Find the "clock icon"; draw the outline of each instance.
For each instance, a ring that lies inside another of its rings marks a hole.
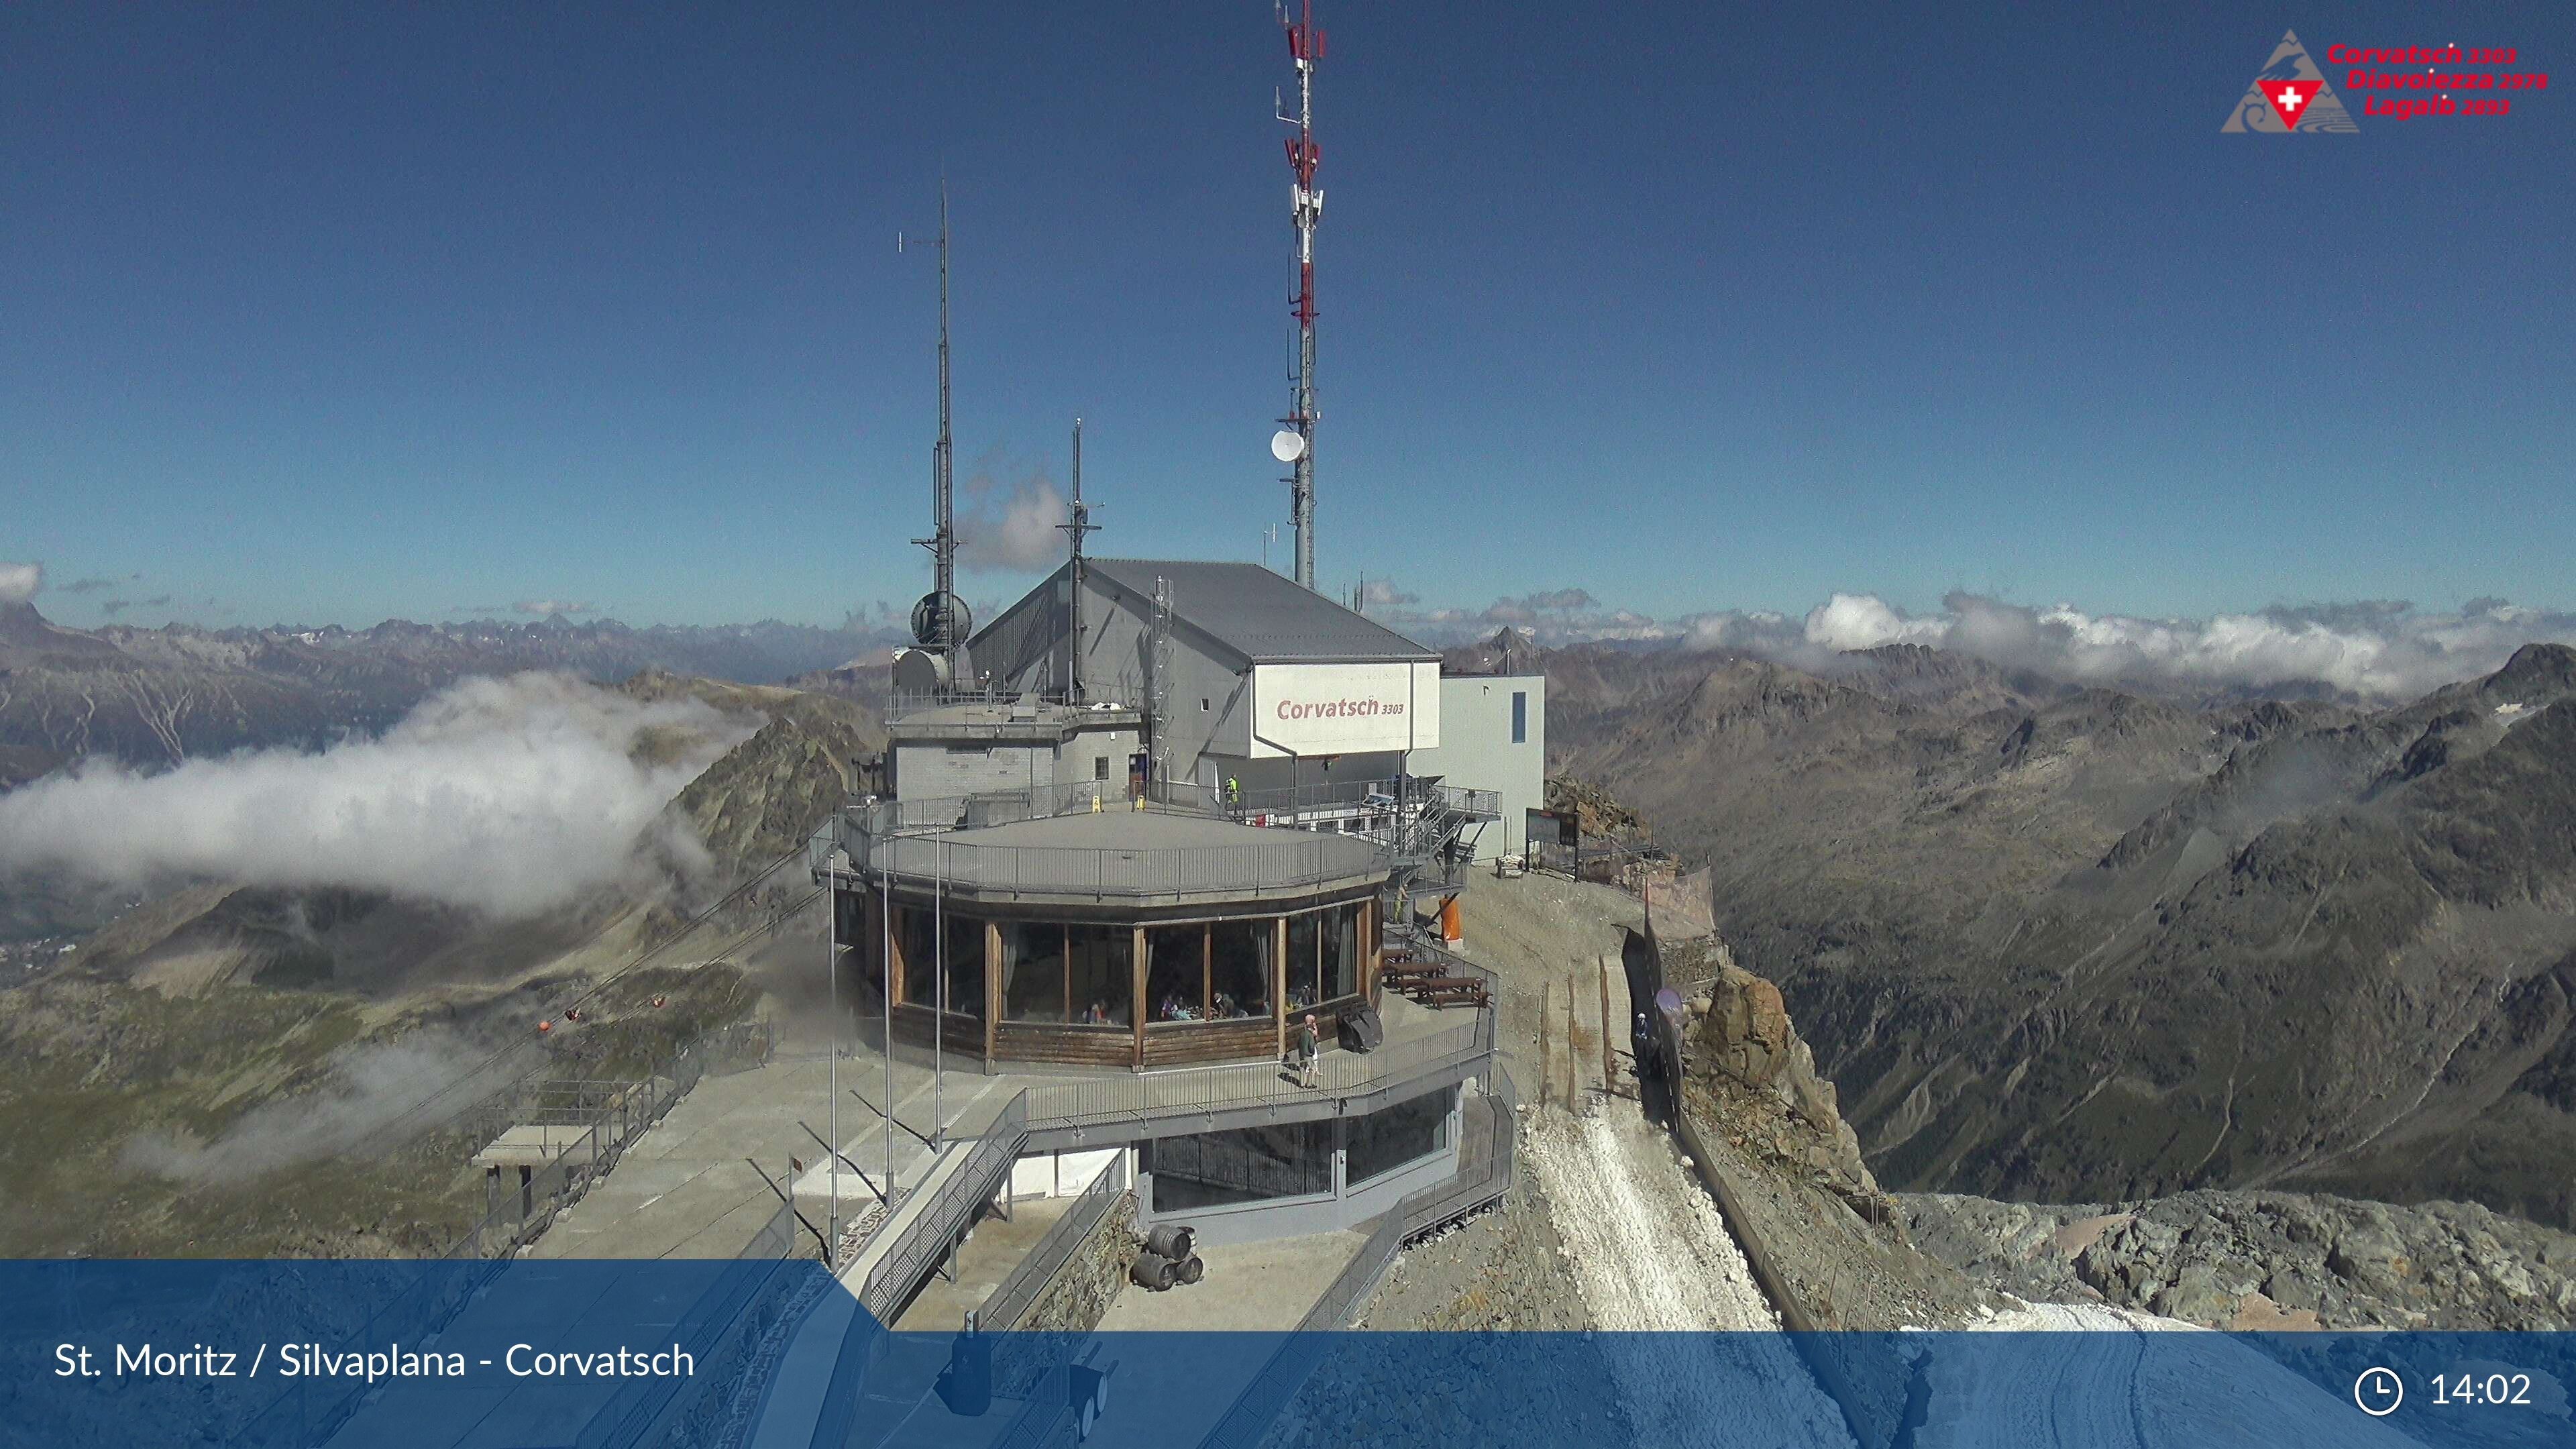
[[[2394,1412],[2403,1401],[2404,1391],[2402,1382],[2395,1372],[2385,1367],[2374,1366],[2363,1371],[2356,1379],[2353,1394],[2356,1404],[2364,1413],[2374,1417],[2384,1417]]]

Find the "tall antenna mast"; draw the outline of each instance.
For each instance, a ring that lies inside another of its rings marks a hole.
[[[955,562],[959,541],[954,529],[949,324],[949,235],[947,193],[944,178],[941,183],[937,248],[939,261],[938,434],[933,450],[932,495],[934,528],[930,537],[912,540],[930,551],[934,559],[934,590],[916,605],[912,622],[917,643],[956,665],[958,651],[971,631],[971,620],[955,592]],[[904,241],[899,233],[899,252]]]
[[[1090,507],[1083,501],[1081,457],[1082,419],[1075,418],[1072,437],[1072,496],[1068,522],[1056,526],[1070,537],[1070,657],[1066,674],[1068,703],[1084,703],[1084,686],[1081,671],[1084,646],[1083,601],[1084,573],[1084,538],[1099,527],[1090,523]]]
[[[1310,589],[1315,588],[1313,438],[1317,412],[1315,401],[1316,313],[1313,278],[1313,240],[1324,198],[1314,179],[1320,153],[1313,138],[1312,95],[1314,71],[1324,52],[1325,35],[1313,23],[1312,0],[1299,0],[1300,10],[1292,21],[1287,0],[1275,0],[1277,15],[1286,32],[1300,90],[1299,112],[1292,118],[1275,104],[1279,119],[1297,127],[1297,135],[1286,143],[1293,175],[1292,218],[1296,234],[1297,288],[1293,309],[1299,328],[1299,344],[1290,415],[1281,420],[1296,440],[1292,450],[1285,435],[1275,441],[1274,454],[1291,465],[1291,519],[1295,532],[1294,581]]]

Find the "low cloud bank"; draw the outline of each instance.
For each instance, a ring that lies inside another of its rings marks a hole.
[[[1664,619],[1602,607],[1582,588],[1566,588],[1498,600],[1483,608],[1376,610],[1379,620],[1437,646],[1490,638],[1498,627],[1512,626],[1548,645],[1625,640],[1740,652],[1816,671],[1832,671],[1846,651],[1915,643],[2076,682],[2220,690],[2321,685],[2372,701],[2401,699],[2498,669],[2521,645],[2534,642],[2576,643],[2576,613],[2538,609],[2492,598],[2473,600],[2455,612],[2425,611],[2403,601],[2369,601],[2275,608],[2194,619],[2093,614],[2068,603],[2036,608],[1960,591],[1948,594],[1937,612],[1911,613],[1869,593],[1836,593],[1804,614],[1733,610]],[[1372,582],[1388,599],[1402,597],[1393,581]]]
[[[2259,690],[2314,682],[2369,699],[2401,699],[2499,668],[2523,643],[2576,641],[2576,614],[2548,612],[2492,599],[2478,600],[2453,613],[2422,611],[2397,600],[2291,607],[2197,619],[2094,615],[2065,604],[2036,608],[1954,591],[1938,613],[1910,614],[1868,594],[1837,594],[1795,622],[1777,614],[1722,613],[1686,619],[1688,643],[1776,656],[1787,662],[1827,667],[1836,653],[1905,642],[1940,648],[2077,682],[2132,682]]]
[[[22,563],[0,562],[0,603],[26,603],[42,588],[44,573],[43,564],[34,562]]]
[[[758,724],[727,717],[694,699],[643,704],[568,676],[531,673],[504,679],[474,678],[430,696],[380,738],[344,742],[317,753],[271,750],[189,762],[155,775],[99,764],[0,796],[0,872],[56,870],[96,882],[147,885],[177,877],[217,878],[264,886],[364,888],[510,918],[536,914],[643,871],[646,847],[683,861],[701,857],[699,845],[659,819],[663,807],[684,785]]]
[[[155,1133],[131,1138],[120,1154],[124,1166],[162,1176],[219,1184],[243,1182],[283,1167],[338,1156],[359,1148],[369,1136],[439,1093],[461,1110],[508,1084],[507,1073],[493,1064],[489,1053],[453,1033],[432,1028],[397,1041],[354,1045],[333,1055],[328,1083],[316,1091],[271,1101],[254,1108],[212,1141],[195,1141]]]

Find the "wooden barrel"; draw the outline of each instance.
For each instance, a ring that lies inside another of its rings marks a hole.
[[[1204,1263],[1200,1257],[1193,1255],[1180,1262],[1179,1281],[1184,1284],[1195,1284],[1204,1277]]]
[[[1139,1255],[1131,1265],[1129,1276],[1132,1282],[1151,1291],[1164,1291],[1173,1286],[1179,1268],[1169,1259],[1154,1253],[1148,1252]]]
[[[1194,1232],[1190,1227],[1179,1225],[1160,1225],[1150,1230],[1145,1239],[1145,1251],[1177,1262],[1191,1257],[1194,1245]]]

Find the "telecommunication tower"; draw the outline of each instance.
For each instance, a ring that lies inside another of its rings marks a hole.
[[[1285,428],[1273,441],[1274,456],[1291,466],[1291,519],[1295,532],[1294,580],[1309,589],[1315,588],[1314,539],[1314,460],[1316,331],[1313,242],[1324,198],[1314,179],[1321,152],[1313,138],[1312,96],[1314,72],[1324,52],[1325,35],[1313,23],[1312,0],[1301,0],[1293,19],[1286,0],[1276,0],[1276,14],[1286,33],[1300,92],[1299,109],[1292,118],[1274,98],[1278,119],[1298,128],[1285,145],[1293,173],[1292,218],[1296,236],[1297,288],[1292,310],[1298,325],[1298,350],[1289,415],[1281,420]]]
[[[934,560],[934,590],[916,604],[911,621],[917,644],[952,668],[972,627],[964,602],[955,594],[955,562],[959,541],[954,529],[949,326],[949,238],[947,192],[942,180],[937,248],[939,261],[938,428],[932,459],[933,532],[930,537],[912,540],[930,551]],[[899,252],[905,242],[899,233]]]
[[[1075,418],[1072,437],[1072,492],[1068,522],[1055,526],[1070,536],[1070,626],[1068,632],[1070,651],[1066,674],[1068,703],[1086,703],[1082,668],[1085,628],[1082,609],[1085,558],[1084,539],[1100,527],[1090,522],[1090,507],[1084,502],[1082,491],[1082,421]]]

